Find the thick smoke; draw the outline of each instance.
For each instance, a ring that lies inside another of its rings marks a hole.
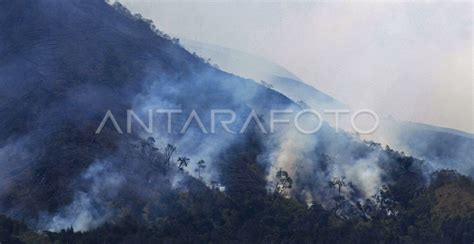
[[[113,164],[109,162],[96,162],[89,167],[81,176],[78,180],[84,189],[78,190],[74,193],[74,200],[70,205],[66,206],[53,215],[43,214],[40,218],[40,222],[37,226],[41,229],[52,231],[59,231],[68,228],[72,228],[76,231],[86,231],[92,228],[96,228],[114,215],[109,205],[107,207],[107,201],[116,197],[122,184],[124,184],[124,177],[115,171]]]
[[[6,75],[17,78],[2,85],[12,88],[11,93],[1,91],[7,102],[1,105],[1,111],[5,118],[0,143],[0,185],[1,211],[16,217],[37,218],[37,228],[55,231],[71,227],[77,231],[87,230],[130,213],[119,211],[124,209],[141,210],[145,207],[159,211],[163,195],[174,190],[186,190],[187,184],[199,178],[208,185],[213,181],[224,183],[219,161],[229,148],[244,141],[245,135],[236,135],[223,131],[219,125],[216,134],[203,133],[194,121],[185,134],[179,132],[192,111],[196,110],[209,132],[210,109],[228,109],[236,112],[237,117],[232,129],[237,133],[253,108],[267,123],[270,109],[302,109],[286,97],[251,80],[242,79],[213,68],[201,59],[187,52],[160,33],[154,33],[147,22],[118,7],[118,12],[104,3],[63,2],[52,7],[50,1],[40,2],[36,14],[65,22],[65,29],[56,30],[47,22],[38,24],[54,34],[43,39],[41,35],[25,46],[33,45],[31,52],[33,57],[42,61],[39,67],[32,65],[29,79],[22,80],[24,68],[16,59],[7,59],[9,64],[0,68]],[[323,202],[329,207],[336,192],[327,185],[334,177],[346,177],[354,186],[343,189],[343,194],[354,199],[369,197],[377,192],[385,180],[390,157],[378,147],[371,147],[346,133],[337,133],[325,123],[317,134],[303,135],[291,124],[277,127],[276,133],[257,137],[265,147],[257,163],[266,169],[269,189],[274,186],[276,172],[280,169],[287,171],[295,181],[288,196]],[[154,120],[152,133],[147,132],[134,121],[131,134],[118,134],[109,122],[99,135],[93,134],[107,110],[112,111],[123,131],[127,131],[126,116],[130,108],[147,124],[150,109]],[[173,119],[172,132],[168,134],[166,117],[156,113],[156,109],[181,109],[183,113]],[[177,149],[170,162],[171,166],[163,167],[163,147],[172,143]],[[190,157],[190,165],[182,170],[178,170],[176,159],[181,156]],[[195,171],[199,160],[206,160],[206,168],[200,175]],[[302,119],[301,126],[310,128],[319,123],[311,119]],[[47,48],[50,41],[63,50],[58,54]],[[88,16],[90,9],[98,11],[97,20]],[[70,45],[85,48],[78,50],[63,49]],[[97,44],[105,44],[106,50],[96,48]],[[251,150],[254,145],[249,145],[238,150]],[[63,40],[53,39],[63,36],[75,38]],[[49,79],[37,80],[30,77],[45,77]],[[27,26],[27,33],[37,33]],[[25,86],[34,90],[24,91]],[[63,14],[67,10],[75,14]],[[72,16],[73,21],[63,16]],[[14,15],[8,19],[19,19]],[[91,39],[97,42],[89,45]]]
[[[382,118],[378,128],[373,134],[360,136],[364,139],[371,140],[404,152],[408,156],[413,156],[424,160],[424,174],[428,175],[435,170],[449,168],[455,169],[464,174],[470,175],[474,173],[472,164],[474,156],[472,150],[473,144],[472,135],[452,130],[419,124],[409,123]],[[249,77],[255,77],[263,80],[275,89],[291,98],[303,107],[315,109],[321,112],[327,109],[349,109],[340,103],[329,101],[317,90],[303,83],[280,67],[266,63],[253,69],[242,64],[242,59],[250,59],[251,55],[243,55],[234,50],[221,48],[201,43],[190,43],[189,47],[193,50],[201,50],[205,55],[209,55],[218,65],[232,71],[241,70],[243,66],[252,70],[245,72]],[[309,175],[301,170],[297,178],[316,178],[320,180],[312,180],[322,187],[334,177],[344,176],[354,185],[359,187],[365,198],[371,198],[387,181],[381,179],[386,178],[386,169],[378,164],[384,156],[380,149],[365,158],[347,158],[342,161],[332,161],[331,167],[323,173],[311,171]],[[274,186],[276,172],[282,168],[295,177],[295,171],[299,168],[308,169],[310,164],[317,164],[317,156],[305,156],[312,148],[318,139],[299,135],[289,131],[278,137],[279,147],[270,151],[272,166],[268,175],[270,188]],[[313,197],[312,194],[319,195],[329,195],[328,189],[322,190],[320,188],[312,192],[305,188],[301,191],[301,195],[305,195],[308,203],[318,198],[321,203],[321,197]],[[343,114],[339,120],[338,128],[349,133],[354,132],[349,119],[351,114]],[[365,121],[360,119],[356,122],[359,128],[370,128],[374,120]],[[323,117],[331,126],[335,126],[334,113],[327,116],[323,113]],[[319,139],[321,143],[331,144],[332,140],[326,141]],[[342,152],[336,152],[334,158],[341,157]],[[284,73],[283,77],[274,76],[278,73]]]
[[[416,123],[397,121],[393,119],[382,119],[380,125],[376,132],[370,135],[365,136],[364,138],[379,142],[385,145],[388,145],[396,150],[404,152],[408,155],[422,159],[430,166],[431,170],[448,169],[454,169],[465,175],[474,176],[474,152],[472,149],[474,146],[474,136],[471,134],[454,130]]]

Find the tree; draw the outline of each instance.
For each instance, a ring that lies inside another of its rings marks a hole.
[[[335,187],[338,191],[338,195],[334,197],[336,204],[333,210],[335,212],[344,204],[345,200],[344,196],[341,195],[341,190],[343,187],[347,187],[348,185],[345,181],[345,177],[343,176],[341,177],[332,177],[334,178],[330,181],[329,182],[329,186],[331,187]]]
[[[217,181],[213,180],[212,182],[211,180],[211,189],[214,190],[218,190],[220,185],[219,184]]]
[[[384,184],[377,194],[373,196],[377,205],[384,214],[385,215],[390,216],[394,216],[398,214],[398,204],[396,200],[390,187]]]
[[[289,175],[287,171],[284,171],[280,168],[278,172],[276,174],[277,183],[276,184],[275,191],[281,194],[285,192],[287,189],[291,189],[292,187],[292,183],[293,183],[292,179]]]
[[[184,167],[187,167],[190,159],[186,157],[179,157],[178,160],[179,164],[178,166],[179,170],[183,171]]]
[[[147,140],[142,141],[142,145],[141,143],[142,148],[142,152],[148,156],[152,156],[152,153],[158,151],[158,148],[154,147],[155,142],[156,142],[154,138],[152,137],[148,137]]]
[[[158,148],[154,146],[155,142],[156,142],[154,138],[149,136],[146,140],[142,140],[141,143],[141,152],[145,157],[146,162],[147,162],[152,166],[153,170],[161,170],[162,167],[160,158],[161,159]]]
[[[376,208],[376,204],[370,199],[366,199],[365,202],[358,201],[356,204],[356,206],[360,212],[361,217],[367,220],[370,220],[371,218],[372,213],[374,212]]]
[[[341,196],[341,191],[342,187],[344,187],[348,186],[346,182],[344,181],[345,179],[344,175],[343,177],[335,177],[330,181],[329,182],[330,187],[336,187],[338,190],[338,195]]]
[[[176,147],[168,143],[164,151],[164,157],[165,161],[164,162],[166,167],[169,167],[171,163],[171,159],[173,154],[176,150]]]
[[[195,171],[198,172],[198,176],[200,180],[201,178],[201,173],[206,167],[205,161],[203,160],[201,160],[197,162],[198,167],[197,168]]]

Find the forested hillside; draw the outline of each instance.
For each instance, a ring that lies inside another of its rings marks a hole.
[[[344,132],[339,132],[325,123],[316,134],[305,135],[283,126],[274,133],[268,133],[256,123],[251,123],[245,132],[232,134],[220,129],[215,133],[206,133],[195,123],[184,133],[179,131],[186,118],[177,116],[171,125],[179,127],[166,134],[166,126],[150,132],[137,124],[127,125],[128,110],[134,110],[145,122],[148,111],[160,109],[181,109],[186,115],[193,111],[208,115],[211,109],[235,110],[236,117],[232,129],[240,129],[249,114],[254,114],[254,120],[268,122],[271,109],[302,111],[302,107],[281,94],[254,81],[223,72],[180,46],[179,41],[163,33],[150,21],[130,12],[119,3],[111,4],[97,0],[86,1],[18,0],[0,2],[0,99],[0,243],[141,243],[181,242],[252,243],[294,242],[313,243],[388,243],[399,242],[472,243],[474,239],[474,190],[472,178],[451,170],[434,170],[427,162]],[[109,121],[100,131],[100,123],[108,112],[115,115],[117,125]],[[202,116],[203,124],[208,125],[211,118]],[[156,126],[167,125],[162,116]]]

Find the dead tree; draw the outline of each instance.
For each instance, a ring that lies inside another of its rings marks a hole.
[[[190,159],[186,157],[179,157],[177,161],[178,161],[179,164],[178,165],[179,170],[183,171],[185,166],[186,167],[187,167]]]
[[[343,176],[341,177],[335,177],[330,181],[329,182],[329,186],[332,187],[336,188],[338,192],[338,195],[334,197],[335,203],[336,201],[335,206],[332,210],[336,213],[339,208],[343,205],[345,201],[345,197],[343,195],[342,197],[341,191],[343,187],[347,187],[348,185],[345,181],[345,177]]]
[[[171,159],[173,155],[176,150],[176,147],[168,143],[164,150],[164,162],[165,168],[169,168],[169,167],[171,164]]]

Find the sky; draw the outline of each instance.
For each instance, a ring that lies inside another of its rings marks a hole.
[[[305,82],[355,108],[370,108],[382,115],[389,115],[396,119],[430,124],[474,133],[474,98],[472,57],[473,2],[461,2],[344,2],[272,1],[168,1],[120,0],[134,13],[139,13],[152,20],[159,29],[175,37],[189,39],[235,49],[256,55],[283,66]]]

